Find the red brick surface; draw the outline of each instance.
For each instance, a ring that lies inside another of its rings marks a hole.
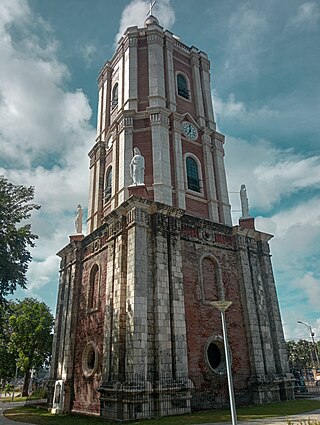
[[[75,395],[74,410],[94,413],[98,413],[100,409],[99,396],[97,389],[100,385],[101,381],[103,346],[103,331],[105,304],[105,293],[106,271],[105,267],[106,261],[106,250],[97,256],[91,258],[84,262],[79,306],[75,353],[75,380],[74,385]],[[85,347],[90,340],[94,342],[98,348],[99,356],[99,365],[95,374],[91,378],[86,378],[83,373],[82,366],[82,355]],[[95,293],[94,297],[99,300],[97,311],[87,312],[87,305],[88,289],[90,270],[94,264],[98,264],[100,271],[100,289],[99,294]]]

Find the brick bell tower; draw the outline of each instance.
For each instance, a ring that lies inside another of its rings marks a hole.
[[[225,396],[221,392],[221,383],[227,379],[220,316],[211,306],[211,301],[226,300],[232,301],[227,317],[235,390],[239,402],[260,403],[293,397],[290,382],[284,378],[288,368],[283,332],[273,275],[268,242],[272,236],[255,230],[252,218],[241,220],[239,226],[232,227],[224,162],[224,136],[216,131],[211,94],[208,56],[196,48],[187,46],[169,31],[165,31],[154,16],[149,15],[143,28],[129,27],[120,40],[114,57],[104,65],[99,76],[99,98],[96,142],[90,152],[90,187],[87,224],[88,236],[72,235],[69,244],[58,253],[61,258],[61,266],[51,374],[52,382],[51,402],[55,411],[79,411],[99,414],[107,418],[121,420],[188,412],[192,409],[216,407]],[[132,160],[135,151],[143,159],[142,176],[138,182],[132,174]]]

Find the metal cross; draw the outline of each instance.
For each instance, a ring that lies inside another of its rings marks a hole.
[[[152,13],[152,9],[154,6],[156,2],[156,0],[154,0],[152,3],[152,0],[150,0],[150,6],[149,10],[146,14],[147,16],[150,15],[151,17]]]

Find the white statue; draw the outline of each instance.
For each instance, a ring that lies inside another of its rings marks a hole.
[[[76,217],[75,224],[76,233],[78,234],[82,234],[82,224],[83,212],[82,208],[80,204],[78,204],[77,209],[77,213]]]
[[[246,187],[244,184],[242,184],[240,190],[240,198],[241,202],[242,216],[241,218],[246,218],[250,217],[249,212],[249,206],[247,194]]]
[[[130,174],[133,181],[133,185],[144,185],[144,181],[145,163],[144,157],[141,155],[140,151],[136,146],[133,151],[134,151],[134,155],[130,163]]]

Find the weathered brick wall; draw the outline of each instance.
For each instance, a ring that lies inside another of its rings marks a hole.
[[[240,374],[244,379],[250,375],[249,355],[243,317],[243,309],[239,297],[239,289],[236,272],[236,260],[232,251],[213,245],[204,246],[203,241],[183,241],[183,261],[186,317],[189,370],[190,378],[197,380],[200,374],[214,380],[214,373],[206,362],[205,349],[208,339],[213,336],[222,336],[222,329],[220,313],[205,302],[207,301],[218,300],[219,291],[216,273],[216,265],[211,261],[210,257],[206,257],[202,265],[203,275],[203,294],[202,294],[200,270],[202,255],[213,255],[217,260],[220,267],[222,281],[225,293],[225,299],[232,301],[233,303],[226,313],[229,342],[232,354],[232,367],[235,375]]]
[[[105,305],[106,279],[107,250],[103,249],[100,253],[99,247],[101,243],[97,238],[86,250],[86,256],[83,261],[83,270],[80,294],[75,353],[74,366],[74,399],[73,410],[94,413],[99,413],[100,407],[98,389],[101,383],[103,349],[103,344],[104,340],[103,335]],[[86,378],[83,372],[82,363],[83,352],[88,342],[92,341],[98,349],[98,366],[93,376]],[[88,309],[88,297],[89,289],[90,271],[95,264],[99,266],[99,285],[94,287],[95,291],[94,297],[98,300],[97,308],[92,309]]]

